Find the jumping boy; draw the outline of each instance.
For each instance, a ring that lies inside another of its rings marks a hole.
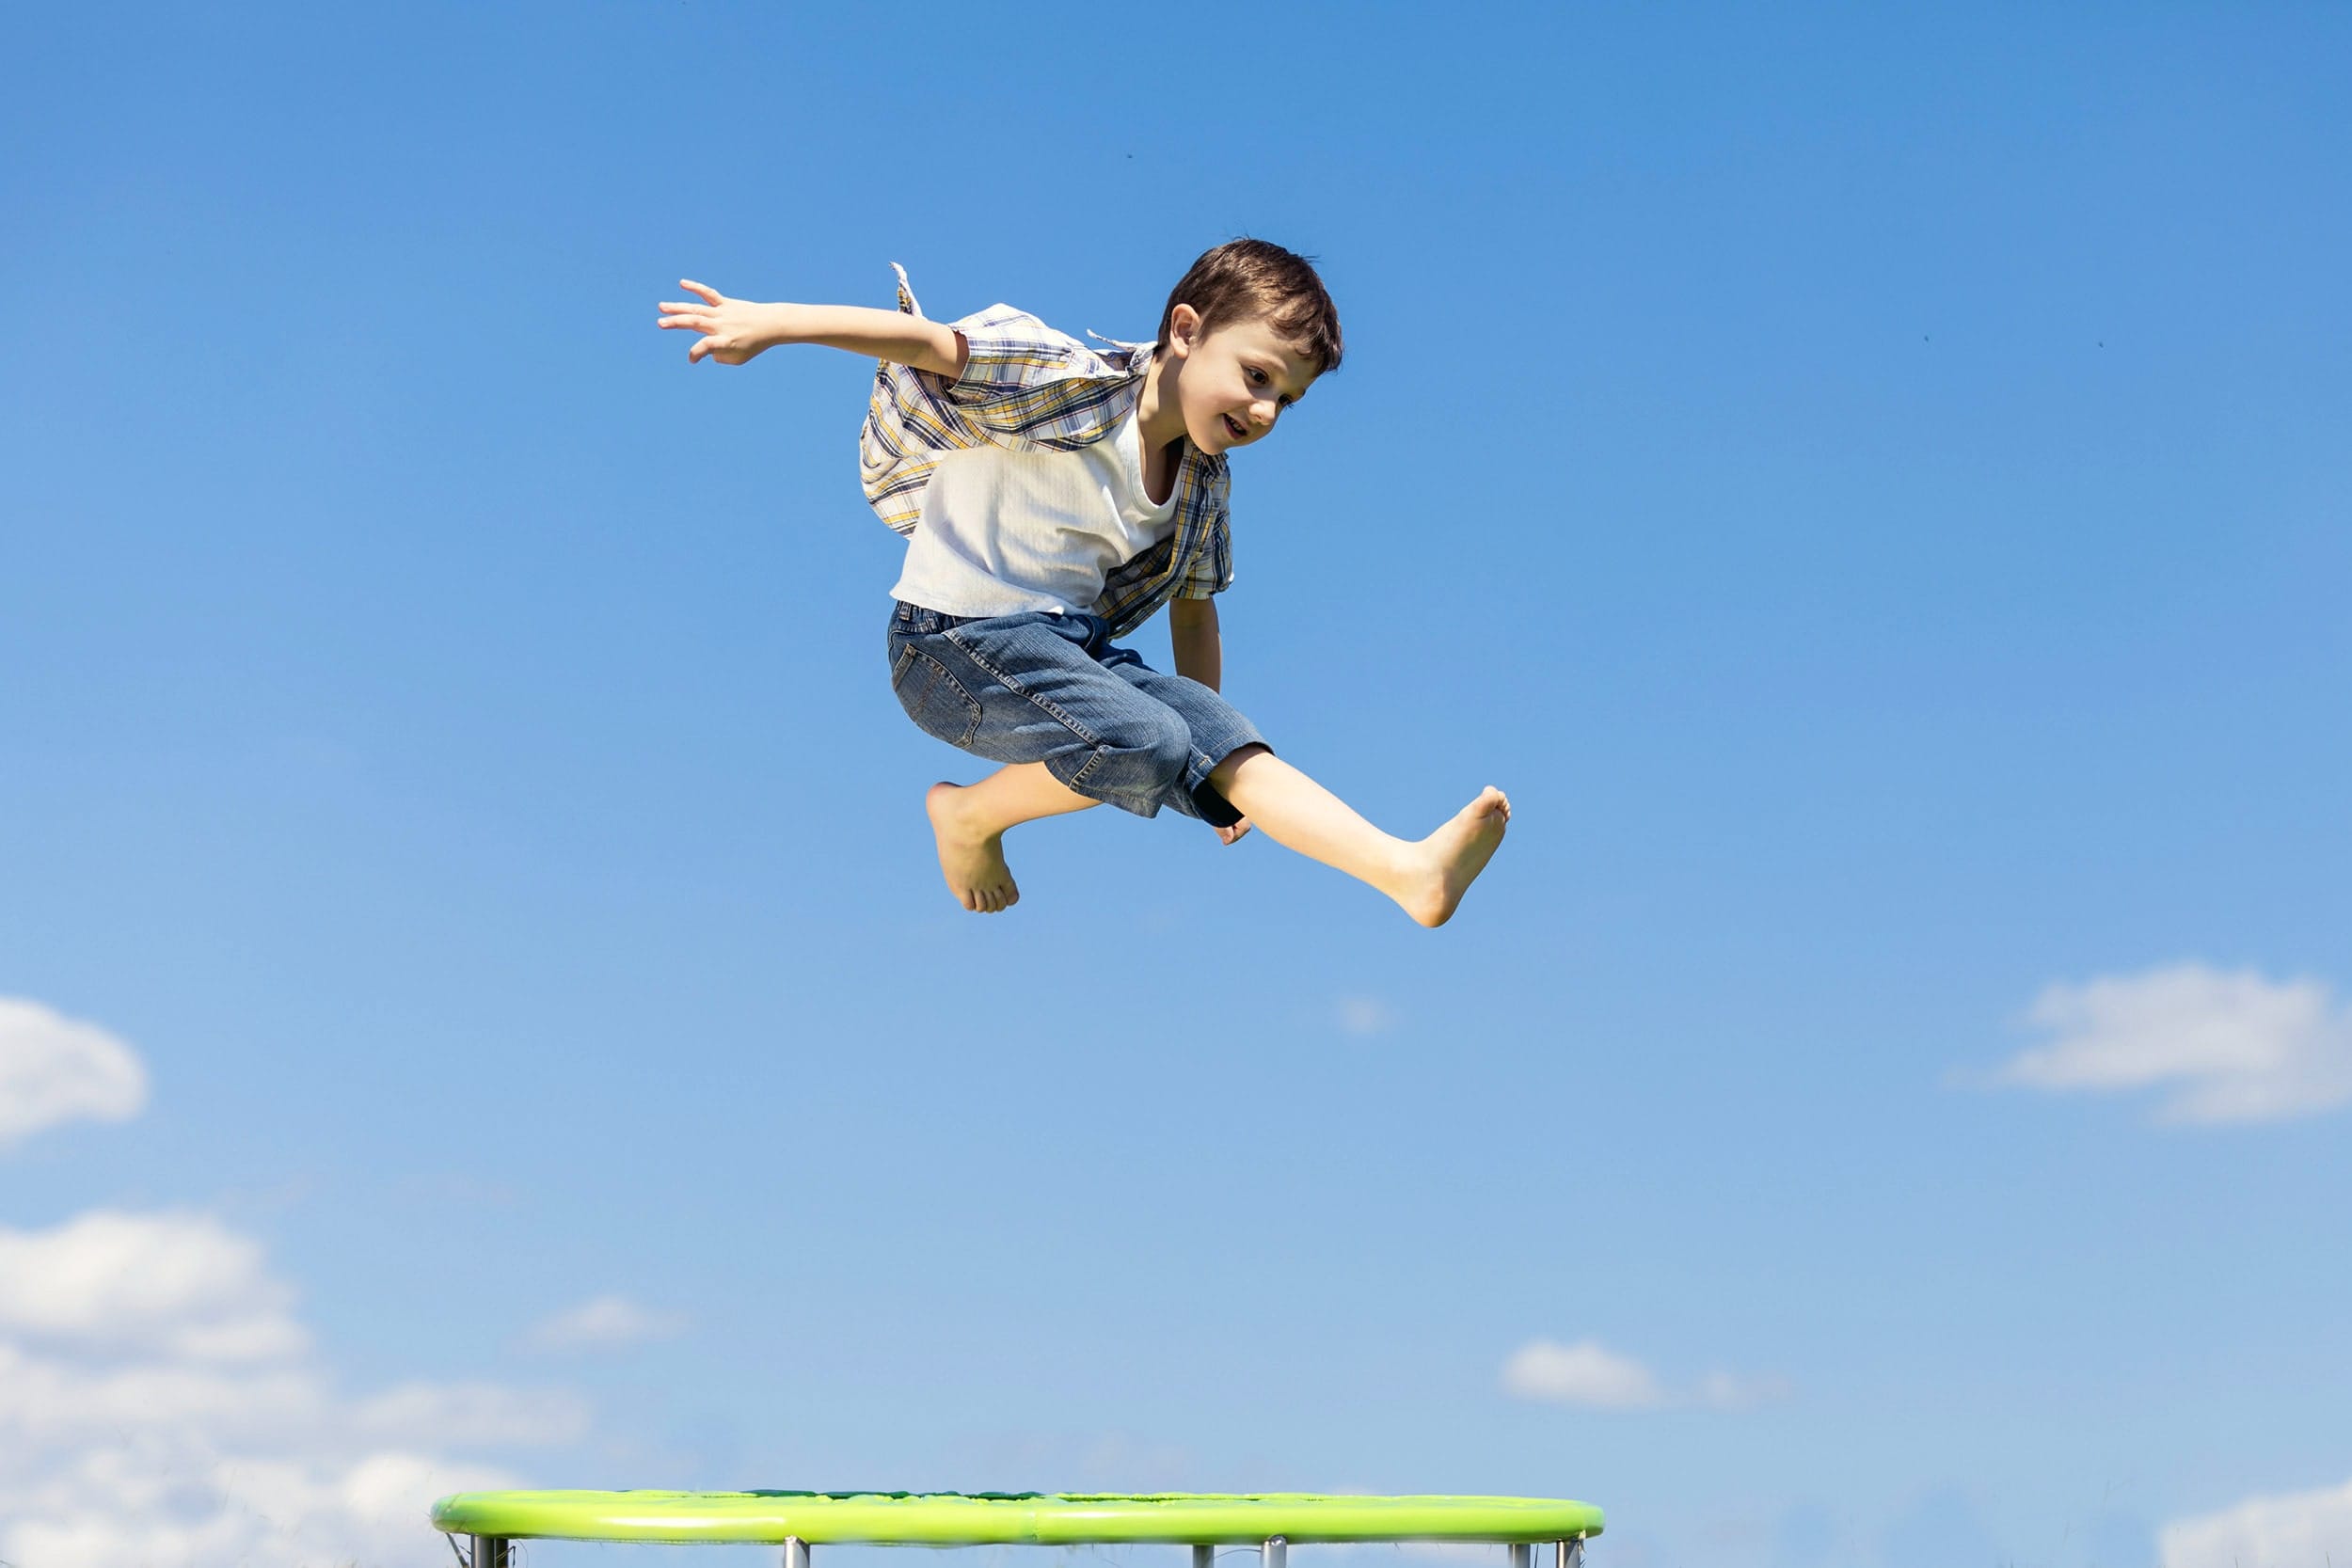
[[[975,785],[933,784],[926,801],[946,885],[967,911],[993,913],[1019,900],[1001,840],[1016,825],[1107,802],[1148,818],[1164,806],[1209,823],[1229,845],[1256,824],[1279,844],[1369,883],[1426,927],[1443,925],[1504,838],[1510,805],[1491,785],[1425,839],[1389,836],[1273,751],[1219,692],[1223,659],[1214,595],[1231,585],[1228,452],[1263,438],[1343,352],[1336,309],[1308,261],[1265,241],[1237,240],[1204,253],[1169,293],[1155,343],[1088,346],[1006,305],[943,325],[923,318],[900,271],[898,309],[743,301],[682,279],[696,300],[661,303],[660,327],[699,333],[688,357],[737,365],[779,343],[819,343],[882,360],[860,444],[865,492],[881,517],[910,541],[887,636],[894,690],[918,727],[951,745],[1006,766]],[[1176,674],[1158,673],[1111,641],[1133,631],[1167,604]]]

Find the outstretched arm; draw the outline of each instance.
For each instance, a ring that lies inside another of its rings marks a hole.
[[[659,325],[662,329],[690,330],[701,334],[689,350],[690,362],[710,357],[723,364],[739,365],[771,346],[788,343],[817,343],[957,378],[963,374],[969,351],[961,336],[946,325],[898,311],[861,307],[755,302],[731,298],[697,282],[681,279],[681,286],[699,297],[693,302],[661,302]]]

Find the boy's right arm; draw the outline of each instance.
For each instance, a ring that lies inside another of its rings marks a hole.
[[[660,328],[696,331],[701,335],[690,349],[690,362],[708,356],[723,364],[739,365],[770,347],[787,343],[817,343],[927,371],[954,380],[962,376],[970,355],[965,340],[949,325],[900,311],[860,307],[754,302],[730,298],[702,284],[681,279],[681,286],[698,296],[697,302],[661,302]]]

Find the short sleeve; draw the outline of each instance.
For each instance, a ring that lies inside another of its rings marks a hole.
[[[1000,305],[947,324],[962,337],[969,352],[963,374],[952,380],[930,372],[911,372],[923,393],[954,421],[967,423],[993,443],[1032,450],[1071,451],[1101,440],[1133,404],[1136,376],[1082,342],[1009,306]]]
[[[1183,580],[1177,586],[1173,597],[1196,600],[1207,599],[1229,589],[1234,580],[1228,506],[1228,474],[1219,470],[1212,480],[1211,513],[1208,542],[1193,561]]]
[[[926,372],[927,383],[945,400],[961,406],[984,407],[992,402],[1072,379],[1097,380],[1119,374],[1098,353],[1027,313],[1002,303],[948,324],[965,341],[969,356],[962,375],[953,381]]]
[[[1211,598],[1231,587],[1234,578],[1230,563],[1230,552],[1221,537],[1212,549],[1204,550],[1184,580],[1179,586],[1173,597],[1189,600],[1203,600]]]

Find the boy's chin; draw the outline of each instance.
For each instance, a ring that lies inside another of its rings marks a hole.
[[[1213,418],[1205,422],[1205,427],[1192,432],[1193,444],[1205,453],[1213,455],[1221,454],[1238,444],[1231,432],[1226,429],[1221,419]]]

